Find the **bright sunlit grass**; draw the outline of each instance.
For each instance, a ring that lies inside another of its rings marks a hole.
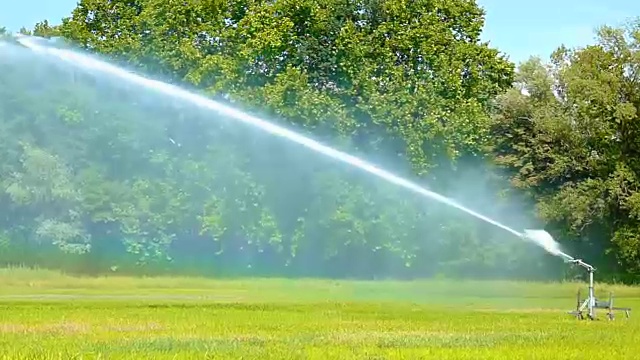
[[[626,321],[621,313],[614,322],[604,320],[595,322],[577,321],[565,313],[575,307],[575,291],[583,284],[569,283],[477,282],[471,281],[359,282],[351,281],[262,279],[220,280],[190,278],[73,277],[50,271],[18,269],[0,270],[0,358],[5,359],[188,359],[192,358],[309,359],[570,359],[596,358],[635,359],[640,347],[640,323],[633,317]],[[604,297],[610,289],[615,292],[618,305],[640,308],[640,288],[598,285],[599,294]]]

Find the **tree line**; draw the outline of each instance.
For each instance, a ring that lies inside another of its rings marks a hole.
[[[640,135],[637,120],[640,27],[634,22],[622,28],[600,27],[595,45],[570,50],[561,45],[546,62],[535,57],[516,66],[506,55],[480,40],[485,13],[474,1],[332,0],[300,0],[252,1],[82,0],[61,25],[51,26],[47,20],[21,32],[42,37],[51,44],[86,51],[137,72],[196,91],[373,162],[518,230],[544,227],[571,253],[589,260],[609,278],[632,283],[640,278],[640,196],[638,190]],[[496,227],[434,201],[211,111],[34,53],[18,45],[4,32],[6,46],[0,47],[0,211],[0,264],[54,267],[86,273],[176,273],[225,276],[238,275],[409,278],[433,276],[559,278],[573,274],[558,259]]]

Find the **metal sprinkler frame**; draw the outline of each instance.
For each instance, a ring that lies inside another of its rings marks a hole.
[[[614,320],[615,316],[614,311],[623,311],[627,319],[630,317],[631,308],[623,307],[614,307],[613,302],[613,293],[609,293],[609,301],[601,301],[597,299],[595,295],[594,278],[594,272],[597,270],[592,266],[579,259],[570,258],[565,260],[566,262],[578,265],[586,269],[589,275],[589,290],[587,298],[582,301],[580,297],[581,293],[578,289],[577,296],[577,301],[576,310],[570,311],[569,314],[573,315],[580,320],[585,319],[584,313],[586,309],[586,318],[592,320],[596,320],[595,309],[604,309],[608,310],[607,315],[607,320]]]

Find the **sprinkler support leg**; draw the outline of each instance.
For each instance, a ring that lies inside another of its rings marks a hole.
[[[589,318],[593,320],[595,317],[595,305],[596,299],[595,301],[594,280],[594,273],[593,269],[589,269],[589,300],[588,298],[589,303],[588,304]]]
[[[615,316],[613,310],[614,309],[613,304],[613,299],[614,297],[612,292],[610,292],[609,298],[608,311],[607,316],[609,320],[614,320]]]

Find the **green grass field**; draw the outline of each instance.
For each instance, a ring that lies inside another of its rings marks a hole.
[[[583,284],[557,283],[421,281],[409,282],[373,282],[265,279],[221,280],[185,278],[141,278],[119,277],[83,278],[67,276],[56,272],[19,269],[0,270],[0,359],[9,359],[387,359],[636,359],[640,350],[640,322],[633,316],[627,321],[621,313],[613,323],[604,319],[605,310],[599,311],[601,321],[578,321],[565,313],[575,305],[575,292]],[[596,288],[603,297],[610,289],[616,293],[617,305],[640,309],[640,288],[603,285]]]

